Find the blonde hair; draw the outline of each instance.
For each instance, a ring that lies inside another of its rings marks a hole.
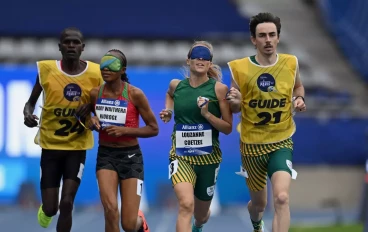
[[[216,80],[217,81],[222,82],[222,74],[221,67],[213,63],[212,63],[207,73],[207,76]],[[193,48],[197,46],[202,45],[206,47],[210,50],[211,55],[213,58],[213,48],[212,44],[206,41],[195,41],[188,53],[187,57],[189,58]],[[186,70],[188,74],[189,72],[188,68],[187,67]],[[186,75],[187,77],[190,75]]]

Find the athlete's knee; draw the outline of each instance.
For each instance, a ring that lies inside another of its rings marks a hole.
[[[208,219],[209,221],[210,214],[210,210],[208,210],[207,214],[196,214],[195,212],[194,216],[195,220],[199,223],[203,225],[203,224],[207,223]]]
[[[51,205],[43,204],[42,206],[42,210],[46,216],[52,217],[53,216],[57,214],[58,210],[58,206],[57,204],[55,205]]]
[[[104,210],[104,213],[106,218],[111,220],[112,219],[117,219],[118,221],[119,214],[118,207],[118,203],[117,205],[116,201],[108,199],[103,199],[102,202]]]
[[[267,195],[266,188],[263,189],[257,192],[254,192],[250,195],[252,195],[251,201],[249,201],[248,205],[248,209],[251,211],[258,213],[261,213],[265,211],[267,204]]]
[[[254,201],[250,201],[248,204],[248,210],[250,211],[254,211],[258,213],[263,213],[265,211],[267,204],[267,200],[265,199],[259,199],[259,200],[252,202]]]
[[[64,196],[63,198],[62,196],[62,200],[61,198],[59,209],[60,207],[60,213],[71,213],[73,209],[73,203],[74,205],[73,197],[71,196]]]
[[[179,200],[179,212],[181,213],[190,214],[192,215],[194,211],[194,199],[190,198],[184,198]]]
[[[286,191],[282,191],[280,192],[275,194],[274,197],[275,207],[285,206],[289,204],[289,193]]]
[[[128,218],[122,218],[121,225],[122,223],[122,227],[125,232],[136,232],[137,217],[135,214],[134,217]]]

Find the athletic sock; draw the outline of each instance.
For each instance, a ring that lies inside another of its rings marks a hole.
[[[257,230],[255,231],[262,229],[262,219],[257,222],[256,222],[251,219],[251,220],[254,230]]]

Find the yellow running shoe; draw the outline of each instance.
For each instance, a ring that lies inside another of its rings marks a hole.
[[[48,217],[47,214],[46,216],[42,209],[42,205],[41,205],[38,211],[38,222],[41,227],[46,228],[49,226],[52,220],[52,217]]]

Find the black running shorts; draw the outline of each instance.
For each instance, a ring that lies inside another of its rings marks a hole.
[[[73,150],[52,150],[42,149],[40,165],[41,171],[40,169],[41,179],[40,183],[41,189],[52,188],[56,188],[60,187],[61,177],[63,180],[70,179],[75,181],[80,184],[83,173],[86,157],[86,151],[84,150],[77,151]]]
[[[111,170],[115,171],[118,175],[120,180],[123,180],[131,178],[135,178],[139,179],[143,181],[144,179],[143,156],[141,151],[139,145],[129,147],[119,148],[102,146],[100,145],[98,149],[97,162],[96,167],[96,171],[103,169]]]

